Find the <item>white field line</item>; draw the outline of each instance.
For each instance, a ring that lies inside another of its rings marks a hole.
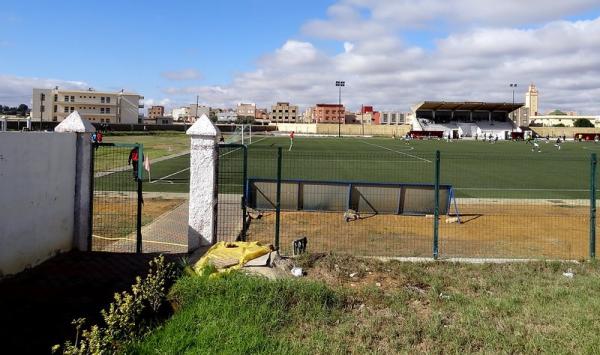
[[[153,184],[157,182],[161,181],[178,174],[189,170],[190,168],[189,167],[173,173],[150,182],[151,183]],[[222,157],[229,154],[239,150],[242,148],[238,148],[236,149],[223,154],[219,155],[219,157]],[[250,143],[249,145],[256,143],[260,141],[268,138],[269,137],[266,137],[259,139]],[[174,182],[170,181],[165,181],[170,184],[175,184]]]
[[[361,142],[365,144],[373,146],[387,150],[395,153],[405,155],[414,158],[424,161],[428,163],[432,163],[432,161],[419,157],[415,155],[410,154],[395,150],[382,146],[372,143],[367,142],[362,140],[358,140]]]
[[[94,238],[96,238],[104,240],[115,241],[119,240],[135,242],[136,240],[135,238],[117,237],[104,237],[96,235],[93,235]],[[187,247],[187,245],[179,244],[180,243],[165,242],[149,240],[142,239],[142,244],[147,243],[160,244],[176,246]]]
[[[589,189],[552,189],[518,188],[488,188],[466,187],[452,187],[456,190],[475,190],[498,191],[551,191],[582,192],[589,191]]]

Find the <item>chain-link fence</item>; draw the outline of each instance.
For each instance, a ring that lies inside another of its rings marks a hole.
[[[141,177],[143,149],[140,145],[128,144],[95,144],[93,158],[93,198],[92,217],[91,250],[96,251],[123,252],[133,252],[140,251],[141,207],[141,180],[137,177]]]
[[[371,152],[286,151],[281,148],[250,149],[247,188],[247,202],[251,220],[247,231],[248,239],[274,244],[284,255],[294,254],[294,241],[306,240],[309,252],[334,252],[361,255],[399,257],[584,259],[595,255],[595,154],[586,157],[579,155],[550,156],[533,154],[526,159],[507,154],[480,154],[467,152],[442,155],[395,151]]]

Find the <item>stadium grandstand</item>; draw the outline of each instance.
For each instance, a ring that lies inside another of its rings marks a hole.
[[[423,101],[412,108],[412,129],[410,133],[415,137],[450,137],[454,139],[462,138],[473,139],[480,137],[491,137],[503,140],[522,137],[523,133],[521,128],[516,125],[511,119],[510,114],[524,105],[523,103],[514,103],[468,102],[451,102]]]

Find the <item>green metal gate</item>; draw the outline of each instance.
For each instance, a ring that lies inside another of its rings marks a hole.
[[[240,144],[220,144],[218,147],[218,163],[217,168],[218,192],[216,235],[218,241],[233,241],[246,239],[247,223],[246,199],[247,193],[247,146]]]
[[[91,197],[92,205],[90,212],[92,221],[89,236],[89,250],[94,251],[117,252],[133,252],[140,253],[142,249],[142,207],[143,203],[142,190],[143,164],[143,144],[94,143],[92,157],[92,171]]]

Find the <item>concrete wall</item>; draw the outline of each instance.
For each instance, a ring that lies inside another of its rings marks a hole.
[[[564,135],[568,138],[573,138],[575,134],[584,133],[595,133],[600,134],[600,128],[589,128],[567,127],[528,127],[533,131],[539,135],[544,137],[547,135],[556,137],[557,136],[562,136]]]
[[[12,274],[39,263],[59,252],[67,251],[72,248],[74,235],[76,195],[76,145],[77,135],[73,133],[0,132],[0,276]]]
[[[359,135],[382,136],[391,136],[395,135],[398,137],[403,136],[410,131],[411,127],[410,125],[379,125],[341,124],[340,129],[342,135]],[[336,135],[338,134],[338,124],[292,124],[280,123],[277,124],[278,130],[286,132],[293,131],[297,133]]]

